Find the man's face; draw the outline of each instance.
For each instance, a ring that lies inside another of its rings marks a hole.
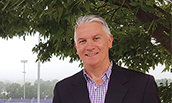
[[[83,62],[84,64],[84,66],[93,66],[106,62],[110,61],[109,60],[109,52],[108,54],[109,48],[113,47],[112,46],[112,44],[113,38],[111,34],[108,39],[107,35],[103,29],[103,27],[102,23],[98,22],[92,22],[90,23],[84,23],[79,26],[78,27],[76,30],[76,41],[75,46],[77,50],[77,53]]]

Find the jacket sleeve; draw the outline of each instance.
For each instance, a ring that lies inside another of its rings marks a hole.
[[[53,103],[61,103],[58,91],[58,88],[57,83],[54,89],[54,92]]]
[[[156,83],[153,77],[151,76],[150,76],[147,82],[147,86],[146,84],[143,100],[143,103],[161,103],[160,98],[159,100],[158,88]]]

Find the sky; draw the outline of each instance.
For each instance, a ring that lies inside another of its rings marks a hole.
[[[14,82],[23,82],[24,80],[24,73],[22,73],[24,70],[24,63],[21,63],[21,60],[26,60],[29,62],[25,63],[25,73],[26,71],[25,77],[25,81],[28,82],[32,82],[36,80],[38,75],[38,64],[39,63],[35,62],[37,58],[37,54],[33,54],[32,49],[37,43],[38,45],[38,34],[34,35],[36,36],[26,36],[26,40],[24,42],[23,38],[15,37],[12,39],[7,40],[0,38],[0,81],[7,82],[9,81]],[[58,57],[53,57],[50,62],[41,63],[40,70],[40,78],[44,80],[51,80],[56,79],[61,80],[65,78],[74,74],[82,69],[83,68],[77,67],[79,66],[79,62],[69,63],[69,58],[66,58],[64,61],[59,59]],[[155,70],[150,70],[149,74],[153,75],[155,78],[156,79],[164,79],[162,78],[172,79],[172,73],[168,72],[165,72],[161,73],[162,69],[163,71],[164,66],[158,65]]]

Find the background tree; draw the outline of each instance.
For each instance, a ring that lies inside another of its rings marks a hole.
[[[171,10],[172,0],[50,0],[52,1],[46,0],[1,0],[0,5],[1,10],[0,13],[0,37],[7,39],[12,37],[17,36],[25,38],[26,35],[34,35],[34,33],[39,32],[40,34],[45,40],[43,40],[37,45],[33,48],[33,52],[38,54],[38,59],[43,62],[50,61],[52,56],[60,56],[60,59],[64,59],[66,56],[71,58],[70,62],[76,61],[80,61],[79,57],[76,55],[76,51],[73,44],[74,44],[73,33],[74,32],[73,28],[75,21],[75,19],[82,15],[90,14],[94,14],[99,15],[105,18],[109,25],[114,39],[113,47],[110,51],[110,59],[114,60],[118,64],[124,63],[128,68],[144,72],[149,71],[150,67],[154,67],[152,68],[155,69],[155,65],[161,64],[165,65],[164,71],[169,71],[172,64],[171,57],[172,52],[172,48],[171,43],[172,43],[171,14],[172,14]]]
[[[52,99],[53,95],[53,92],[54,86],[50,85],[45,84],[47,83],[42,83],[41,86],[41,96],[40,94],[41,98],[47,98],[48,100],[48,98]]]
[[[31,85],[31,83],[26,83],[25,86],[26,90],[25,88],[25,92],[26,98],[31,98],[29,99],[33,98],[37,98],[37,85]],[[22,88],[24,88],[23,85]]]
[[[1,84],[0,85],[1,88],[2,86],[4,87],[0,89],[0,99],[9,99],[10,97],[13,98],[23,98],[23,91],[24,93],[23,89],[24,91],[23,87],[24,89],[23,85],[21,85],[17,83],[6,83],[9,85],[7,85],[4,83],[0,81]],[[41,91],[40,89],[41,93],[40,98],[43,99],[52,99],[53,97],[53,90],[55,86],[55,84],[59,81],[55,79],[51,81],[47,80],[49,81],[45,81],[41,79],[40,87]],[[29,99],[36,98],[37,98],[37,79],[34,84],[29,83],[31,82],[26,82],[25,85],[25,98]],[[7,89],[4,89],[5,88]],[[3,94],[4,93],[6,94]]]
[[[116,63],[120,65],[123,63],[130,69],[132,69],[143,72],[149,71],[152,66],[154,70],[156,65],[161,64],[165,65],[164,71],[169,71],[172,64],[172,29],[171,25],[172,13],[171,9],[172,5],[172,0],[50,0],[0,0],[0,37],[7,39],[17,36],[25,38],[26,35],[33,35],[37,32],[39,32],[41,37],[43,38],[41,42],[33,48],[33,52],[38,54],[38,59],[36,60],[41,60],[43,62],[49,61],[54,56],[59,56],[61,60],[70,56],[70,62],[77,61],[81,61],[77,55],[74,46],[74,40],[73,36],[75,19],[82,15],[91,14],[95,14],[101,16],[105,18],[110,28],[112,34],[114,38],[113,47],[110,51],[110,59],[115,61]],[[166,97],[161,97],[162,101],[165,101]],[[168,96],[166,95],[160,95],[163,96]]]
[[[159,92],[160,90],[159,94],[160,98],[162,101],[162,103],[171,103],[172,101],[172,81],[170,84],[167,79],[166,83],[161,83],[159,87]]]
[[[40,80],[40,88],[41,86],[40,90],[41,88],[40,92],[41,90],[40,96],[41,98],[45,98],[50,99],[53,97],[53,90],[55,86],[55,85],[58,81],[59,80],[55,79],[51,81],[49,80],[45,81],[41,79]],[[37,79],[34,83],[34,86],[37,86]]]
[[[23,89],[20,84],[16,83],[12,83],[9,87],[6,88],[7,94],[8,92],[8,97],[15,98],[23,98]]]
[[[3,90],[5,85],[4,82],[0,81],[0,90]]]
[[[171,82],[172,84],[172,79],[168,79],[164,78],[162,79],[157,79],[156,82],[158,87],[159,87],[166,84],[167,82],[169,86]]]

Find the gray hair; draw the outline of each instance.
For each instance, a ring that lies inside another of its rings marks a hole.
[[[106,33],[107,37],[109,38],[110,33],[111,35],[110,30],[107,24],[107,23],[104,18],[101,17],[96,15],[85,15],[87,16],[82,16],[77,19],[76,21],[74,33],[74,39],[76,43],[76,30],[78,26],[84,23],[88,23],[96,21],[94,22],[101,22],[103,24],[103,28]]]

